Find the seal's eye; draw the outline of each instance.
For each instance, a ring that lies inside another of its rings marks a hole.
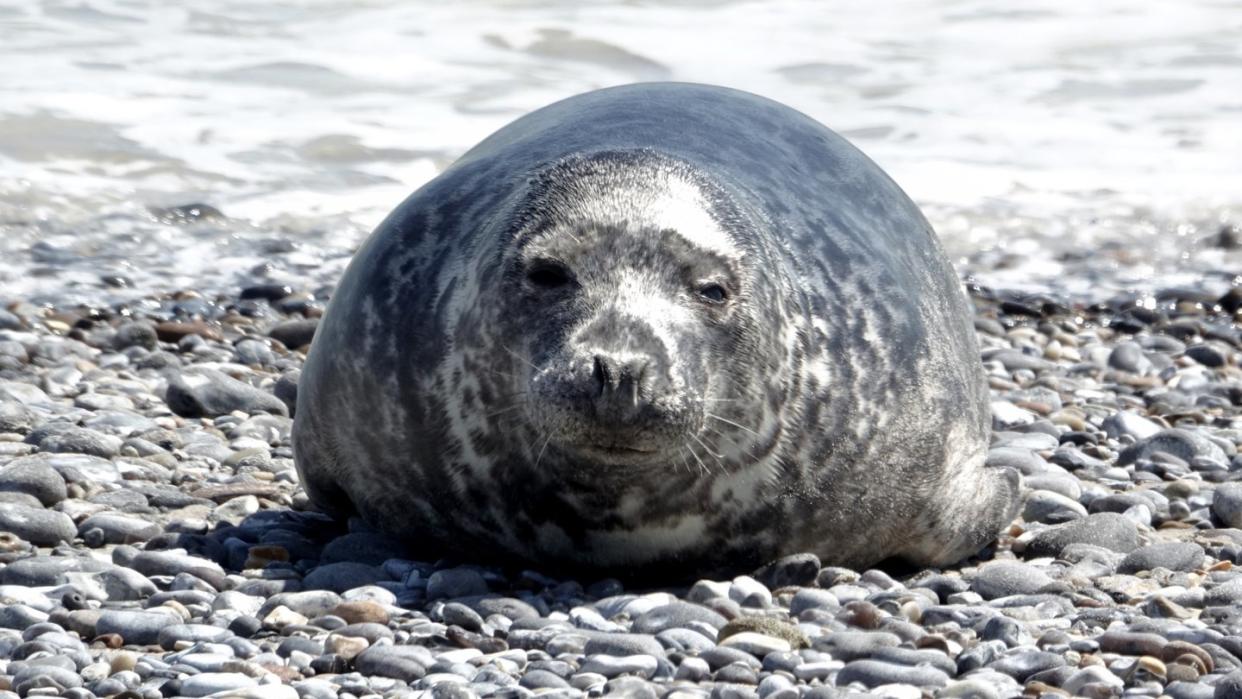
[[[527,271],[527,278],[530,283],[538,287],[549,289],[559,288],[568,284],[573,280],[569,271],[563,264],[548,260],[541,260],[534,263]]]
[[[726,290],[721,284],[715,283],[707,283],[702,285],[698,288],[698,292],[701,298],[712,303],[723,303],[729,295]]]

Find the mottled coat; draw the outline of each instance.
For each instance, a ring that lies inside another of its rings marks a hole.
[[[824,126],[778,103],[734,90],[690,84],[643,84],[590,92],[531,113],[489,137],[399,206],[358,251],[331,301],[302,375],[294,434],[296,462],[312,501],[330,512],[352,512],[427,549],[497,560],[610,568],[673,562],[696,571],[752,566],[789,552],[812,551],[828,562],[860,567],[894,555],[929,564],[953,562],[981,548],[1013,517],[1017,475],[984,469],[989,420],[987,394],[967,302],[930,226],[907,196],[871,160]],[[641,358],[630,385],[635,413],[621,417],[621,403],[603,405],[585,388],[620,386],[596,359],[594,385],[584,374],[592,356]]]

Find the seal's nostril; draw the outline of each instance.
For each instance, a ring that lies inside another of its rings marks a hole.
[[[636,408],[644,396],[644,383],[650,362],[649,357],[641,356],[618,357],[603,353],[593,355],[593,365],[592,378],[597,397],[610,404],[619,405],[623,403]]]
[[[593,375],[599,395],[603,395],[608,388],[611,377],[606,358],[601,355],[595,355],[594,360]]]

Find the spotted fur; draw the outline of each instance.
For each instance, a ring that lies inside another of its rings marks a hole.
[[[644,84],[590,92],[536,111],[492,135],[398,207],[358,251],[331,301],[303,373],[293,438],[297,465],[313,501],[330,512],[353,512],[434,552],[471,552],[500,560],[610,568],[675,563],[697,570],[750,567],[789,552],[813,551],[830,563],[859,566],[897,555],[925,565],[953,562],[983,547],[1015,513],[1016,477],[983,468],[989,421],[987,395],[966,298],[929,225],[908,197],[870,160],[824,126],[778,103],[734,90],[690,84]]]

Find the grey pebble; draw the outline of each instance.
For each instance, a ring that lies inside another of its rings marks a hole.
[[[1218,682],[1215,686],[1213,694],[1213,699],[1237,699],[1242,698],[1242,671],[1235,671],[1230,673],[1222,680]]]
[[[1212,514],[1227,527],[1242,529],[1242,482],[1220,483],[1215,490],[1211,506]]]
[[[81,687],[83,683],[82,678],[73,670],[44,664],[42,665],[28,665],[17,672],[12,678],[12,687],[22,696],[28,696],[32,689],[41,688],[52,688],[60,690]]]
[[[10,532],[22,539],[38,546],[52,546],[59,543],[72,541],[77,533],[77,528],[70,517],[60,512],[13,503],[0,502],[0,531]]]
[[[100,513],[86,518],[78,525],[77,530],[80,535],[93,529],[99,529],[103,534],[103,542],[111,544],[130,544],[146,541],[160,534],[162,530],[159,525],[139,518],[109,513]]]
[[[1026,545],[1026,556],[1056,556],[1067,546],[1077,543],[1091,544],[1122,553],[1128,553],[1139,547],[1136,524],[1122,515],[1114,513],[1097,513],[1080,520],[1053,526],[1036,534]]]
[[[832,592],[815,588],[807,588],[799,589],[789,604],[790,615],[797,618],[802,612],[808,609],[818,609],[830,611],[836,611],[840,606],[840,602]]]
[[[1062,656],[1056,653],[1024,649],[1016,649],[1008,654],[988,664],[989,668],[1009,676],[1022,683],[1032,675],[1050,669],[1063,666],[1067,663]]]
[[[643,654],[653,656],[664,656],[664,648],[654,636],[646,634],[632,633],[621,634],[617,633],[595,633],[590,635],[584,649],[584,654],[592,656],[602,655],[621,656],[629,656]]]
[[[636,675],[646,679],[650,678],[655,674],[658,664],[656,657],[641,654],[631,655],[621,655],[607,654],[595,655],[588,652],[588,656],[580,667],[580,672],[595,673],[611,679],[620,675]]]
[[[37,423],[38,419],[35,413],[17,401],[0,401],[0,432],[23,434],[28,433]]]
[[[403,646],[379,645],[369,647],[356,657],[355,666],[358,671],[368,675],[379,675],[410,682],[420,679],[425,675],[427,670],[435,661],[434,655],[427,648],[419,646]]]
[[[0,584],[35,587],[67,584],[69,573],[89,573],[102,571],[110,567],[107,563],[92,558],[72,556],[36,556],[15,561],[0,569]]]
[[[1046,490],[1031,490],[1025,499],[1022,516],[1025,521],[1057,524],[1087,517],[1087,510],[1077,501],[1060,493]]]
[[[114,633],[122,637],[127,644],[144,645],[152,645],[158,643],[160,632],[167,626],[182,623],[182,618],[172,611],[122,610],[109,609],[102,612],[96,625],[97,631],[100,635]]]
[[[35,458],[19,458],[0,469],[0,491],[24,493],[33,496],[45,507],[49,507],[65,499],[67,494],[64,478],[43,459]]]
[[[1132,551],[1122,560],[1118,567],[1118,573],[1129,574],[1151,570],[1158,567],[1176,571],[1193,571],[1203,564],[1204,556],[1203,547],[1191,542],[1178,542],[1172,541],[1148,545]]]
[[[671,628],[680,627],[684,628],[691,622],[700,622],[718,630],[727,622],[726,618],[718,613],[701,605],[678,601],[649,610],[634,620],[631,630],[635,633],[654,635]]]
[[[169,381],[165,399],[170,409],[177,414],[186,417],[215,417],[235,411],[250,413],[272,413],[287,416],[288,411],[284,403],[273,395],[218,371],[206,369],[197,369],[174,375]]]
[[[984,565],[979,569],[971,583],[971,589],[987,600],[1022,594],[1034,594],[1053,581],[1042,569],[1029,564],[1017,562],[992,562]]]
[[[119,452],[124,441],[120,438],[73,425],[44,434],[33,432],[26,438],[28,442],[36,445],[40,452],[83,454],[105,458],[115,457]]]
[[[1120,466],[1125,466],[1133,463],[1140,459],[1152,459],[1154,454],[1162,451],[1189,463],[1198,457],[1222,464],[1227,464],[1228,460],[1220,446],[1195,431],[1179,428],[1164,429],[1122,450],[1116,462]]]
[[[836,676],[836,685],[841,686],[858,683],[870,688],[891,684],[906,684],[925,687],[941,687],[947,684],[949,677],[940,670],[929,666],[913,667],[872,660],[856,660],[846,664]]]
[[[1136,440],[1143,440],[1159,432],[1162,428],[1156,423],[1132,412],[1126,411],[1118,411],[1107,418],[1101,423],[1101,427],[1108,436],[1114,439],[1118,439],[1124,435],[1128,435]]]
[[[229,692],[238,697],[236,691],[258,686],[258,679],[236,672],[205,672],[185,678],[181,683],[179,695],[189,697],[202,697],[220,692]]]
[[[879,648],[899,646],[901,642],[901,638],[894,634],[885,632],[839,631],[813,640],[813,648],[830,653],[835,660],[850,661],[869,657]]]
[[[1134,342],[1125,341],[1117,344],[1113,349],[1108,358],[1108,365],[1113,368],[1128,372],[1139,374],[1145,373],[1153,366],[1144,354],[1142,348]]]

